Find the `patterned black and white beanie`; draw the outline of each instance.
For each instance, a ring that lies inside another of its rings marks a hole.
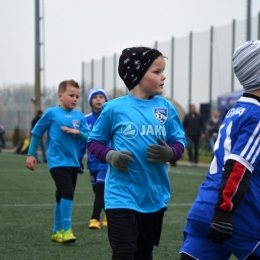
[[[256,90],[260,88],[260,41],[256,40],[250,40],[252,41],[248,41],[241,46],[236,49],[233,56],[233,61],[232,63],[234,71],[240,83],[243,87],[245,90],[245,92],[251,92]]]
[[[120,76],[124,82],[129,91],[133,89],[140,81],[143,77],[153,62],[158,56],[162,56],[162,53],[155,49],[153,49],[146,47],[130,47],[132,48],[127,48],[123,50],[119,60],[118,72]]]

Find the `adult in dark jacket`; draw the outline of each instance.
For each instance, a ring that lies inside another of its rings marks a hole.
[[[4,126],[0,121],[0,154],[2,151],[2,146],[4,142],[4,138],[5,130]]]
[[[192,103],[190,106],[190,113],[185,116],[183,122],[183,126],[186,133],[187,143],[188,153],[190,165],[196,165],[198,162],[199,149],[200,141],[200,137],[205,137],[205,125],[203,117],[199,114],[198,114],[196,110],[196,106]],[[194,150],[194,156],[193,153],[193,148]]]
[[[47,163],[46,152],[45,144],[44,142],[44,138],[41,138],[40,143],[39,141],[39,146],[41,147],[43,162],[46,163]],[[43,111],[39,110],[38,109],[36,116],[32,119],[31,124],[31,130],[33,129],[36,124],[40,119],[42,117]],[[39,161],[37,151],[36,154],[36,159],[39,164],[41,162]]]

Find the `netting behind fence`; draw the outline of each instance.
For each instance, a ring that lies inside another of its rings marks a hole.
[[[164,96],[177,101],[187,113],[190,102],[198,106],[199,108],[201,104],[209,103],[211,106],[215,106],[218,96],[230,92],[241,89],[239,82],[233,75],[232,64],[232,56],[234,49],[243,44],[246,40],[246,21],[234,21],[225,26],[212,28],[213,35],[212,50],[211,47],[211,28],[205,32],[193,33],[184,37],[178,38],[172,38],[165,42],[156,42],[156,47],[167,57],[165,74],[166,78],[164,89]],[[87,96],[89,88],[96,86],[102,87],[108,92],[109,96],[113,98],[126,93],[126,88],[117,73],[118,61],[120,54],[114,54],[114,56],[90,62],[85,64],[85,70],[83,74]],[[252,26],[252,39],[258,39],[259,24],[258,17],[253,17],[251,22]],[[212,65],[212,72],[210,69]]]
[[[233,50],[242,44],[246,41],[246,21],[234,21],[227,25],[220,27],[210,28],[206,31],[197,33],[191,33],[185,37],[175,38],[170,38],[165,42],[157,42],[149,47],[156,47],[167,57],[165,73],[166,78],[163,96],[176,101],[184,112],[187,112],[190,103],[194,104],[199,108],[203,105],[207,104],[211,105],[211,108],[216,108],[217,100],[219,96],[242,88],[233,73],[232,68],[232,58]],[[84,113],[90,112],[90,108],[88,104],[88,90],[92,87],[98,86],[105,89],[110,99],[126,94],[127,90],[117,71],[120,52],[109,57],[104,57],[98,60],[93,60],[83,64],[82,75],[82,85],[84,96],[79,99],[82,104],[77,107]],[[17,106],[17,104],[9,104],[4,106],[0,106],[0,120],[4,125],[7,132],[12,132],[17,125],[24,133],[29,133],[31,126],[31,121],[34,116],[34,108],[32,102],[24,102],[24,106]],[[258,39],[260,30],[258,17],[253,17],[251,21],[252,26],[251,31],[252,39]],[[46,107],[57,105],[53,100],[46,97]],[[211,45],[211,38],[213,41]]]

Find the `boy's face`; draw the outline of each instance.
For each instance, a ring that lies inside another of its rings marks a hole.
[[[65,92],[61,93],[58,94],[59,100],[60,100],[60,104],[61,108],[62,108],[66,110],[70,110],[76,107],[76,106],[78,102],[80,91],[80,89],[70,86],[68,86]]]
[[[163,92],[164,81],[166,78],[163,73],[165,69],[165,65],[166,65],[164,58],[160,55],[159,57],[155,59],[143,77],[139,83],[140,88],[147,97],[158,95],[162,94]]]
[[[102,107],[102,106],[105,102],[106,101],[104,96],[101,94],[97,94],[93,97],[92,102],[92,106],[95,111],[101,111]]]

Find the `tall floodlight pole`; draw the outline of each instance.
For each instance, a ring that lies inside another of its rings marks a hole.
[[[41,108],[41,72],[40,53],[40,6],[39,1],[41,0],[35,0],[35,115],[38,109],[39,111]]]
[[[247,0],[247,41],[251,40],[251,0]]]

